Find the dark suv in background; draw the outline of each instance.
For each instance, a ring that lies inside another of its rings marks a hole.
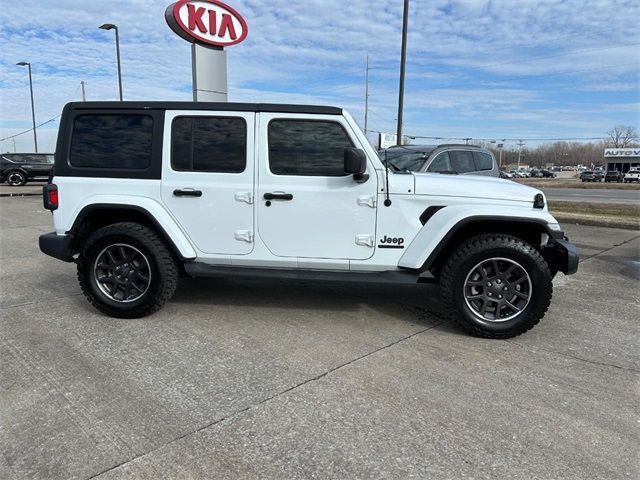
[[[604,180],[606,182],[614,182],[621,183],[623,180],[624,175],[620,172],[616,170],[608,170],[605,175]]]
[[[54,162],[54,155],[41,153],[5,153],[0,156],[0,182],[5,182],[12,186],[21,186],[25,184],[29,181],[38,180],[47,180],[51,172]]]
[[[499,177],[499,170],[496,160],[490,151],[477,146],[462,144],[445,144],[441,145],[410,145],[394,146],[379,151],[379,157],[383,162],[388,162],[389,166],[396,171],[403,171],[452,174],[479,175]]]

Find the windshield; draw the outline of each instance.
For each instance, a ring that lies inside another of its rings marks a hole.
[[[395,149],[393,150],[380,151],[379,155],[384,164],[385,158],[385,152],[388,163],[398,171],[420,171],[426,161],[434,149],[415,150],[413,149]]]

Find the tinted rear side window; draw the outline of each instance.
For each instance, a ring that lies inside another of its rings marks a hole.
[[[466,173],[476,171],[476,169],[473,157],[472,152],[468,151],[455,150],[453,151],[449,151],[449,157],[452,170],[458,173]]]
[[[101,168],[143,170],[150,166],[152,155],[153,120],[151,116],[139,114],[98,114],[94,115],[79,115],[74,121],[69,158],[69,162],[73,167],[86,168]]]
[[[338,122],[325,121],[272,120],[269,125],[268,137],[269,143],[269,165],[272,173],[279,175],[314,176],[345,176],[344,167],[344,149],[354,146],[344,129]]]
[[[490,154],[483,152],[473,152],[476,162],[478,170],[489,170],[493,169],[494,163],[492,156]]]
[[[173,169],[179,171],[190,171],[232,173],[240,173],[244,171],[246,166],[246,143],[247,129],[245,120],[241,118],[211,117],[178,117],[173,121],[172,130],[172,147],[171,164]]]

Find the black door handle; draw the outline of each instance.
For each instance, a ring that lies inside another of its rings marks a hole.
[[[288,200],[288,201],[293,199],[293,195],[292,194],[284,193],[265,193],[264,195],[264,199],[267,200]]]
[[[177,189],[173,191],[173,195],[176,196],[180,197],[185,196],[197,197],[201,197],[202,195],[202,191],[198,190],[182,189]]]

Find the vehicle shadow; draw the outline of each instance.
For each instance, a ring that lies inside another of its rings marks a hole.
[[[199,279],[183,278],[172,300],[174,304],[273,308],[296,309],[329,312],[333,314],[356,312],[364,306],[371,308],[383,314],[418,325],[431,326],[435,324],[446,322],[437,285],[429,284],[404,285],[384,284],[360,284],[349,282],[304,281],[279,279],[268,280],[234,279]]]

